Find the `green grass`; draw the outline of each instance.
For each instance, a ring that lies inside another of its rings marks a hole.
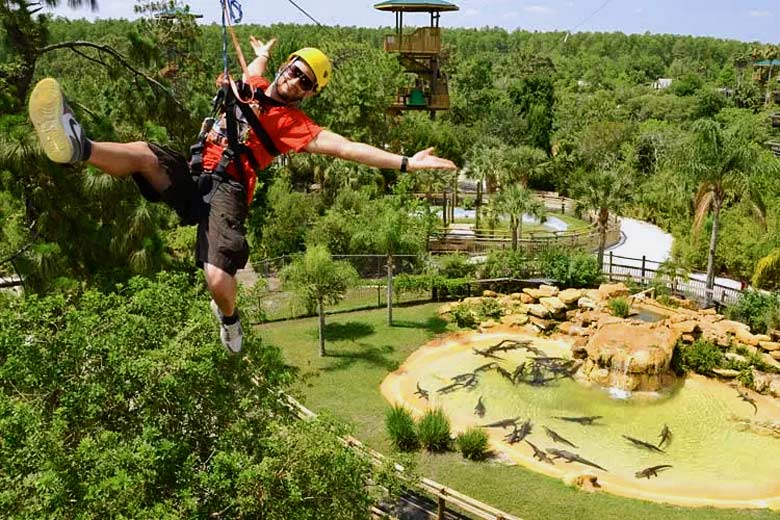
[[[387,373],[395,369],[415,350],[438,334],[455,329],[436,317],[438,303],[394,308],[395,327],[387,327],[384,309],[328,316],[326,334],[329,357],[317,357],[317,318],[266,324],[256,329],[267,341],[280,347],[288,363],[299,369],[299,382],[295,391],[307,407],[318,413],[326,412],[353,425],[355,437],[381,452],[390,453],[391,445],[383,423],[389,405],[379,393],[379,385]],[[567,487],[560,480],[547,477],[518,466],[507,466],[493,462],[473,462],[465,460],[459,453],[433,454],[422,451],[417,455],[420,474],[526,520],[581,520],[668,519],[673,520],[778,519],[778,513],[761,510],[728,510],[705,508],[685,508],[623,498],[603,493],[590,494]]]

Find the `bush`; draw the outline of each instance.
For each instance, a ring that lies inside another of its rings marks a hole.
[[[461,303],[452,308],[451,312],[455,322],[459,327],[468,328],[473,327],[477,322],[477,317],[469,304]]]
[[[438,258],[438,274],[448,279],[461,278],[466,278],[472,276],[475,270],[474,264],[470,263],[470,259],[468,255],[457,252],[453,254],[444,255]]]
[[[449,449],[450,441],[450,425],[449,420],[440,408],[427,410],[419,422],[417,426],[418,439],[423,446],[430,451],[437,452],[442,452]]]
[[[754,333],[765,333],[767,329],[767,318],[772,316],[776,308],[780,307],[780,303],[777,296],[753,290],[749,290],[744,292],[736,304],[727,309],[727,315],[730,319],[742,322],[748,324]]]
[[[624,318],[628,317],[630,310],[630,305],[627,299],[622,297],[617,297],[609,300],[608,305],[612,315],[617,317]]]
[[[593,287],[600,283],[602,278],[602,270],[596,257],[584,251],[578,250],[550,250],[540,254],[541,269],[544,276],[556,280],[561,286],[574,288]]]
[[[499,318],[502,316],[503,312],[502,306],[498,300],[494,298],[483,298],[481,302],[479,310],[479,314],[481,318]]]
[[[721,366],[725,359],[719,348],[712,343],[704,340],[697,340],[692,344],[682,348],[682,367],[687,370],[691,370],[700,374],[710,374],[714,368]]]
[[[666,294],[661,295],[656,297],[656,301],[662,305],[671,308],[679,308],[679,301]]]
[[[482,269],[481,277],[486,279],[499,278],[527,278],[530,273],[529,266],[529,260],[522,251],[516,251],[509,249],[499,249],[490,251]]]
[[[401,405],[392,407],[387,413],[385,420],[386,428],[392,444],[395,448],[401,451],[412,451],[416,450],[419,444],[413,418],[408,410]]]
[[[488,436],[482,428],[473,427],[457,436],[456,443],[459,450],[464,458],[477,461],[485,459],[489,452],[489,447]]]

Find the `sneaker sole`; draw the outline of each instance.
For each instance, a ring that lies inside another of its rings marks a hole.
[[[59,163],[69,163],[74,154],[73,145],[62,124],[61,120],[64,109],[64,99],[58,83],[54,78],[45,78],[36,85],[30,97],[29,106],[30,117],[38,135],[41,146],[51,161]]]

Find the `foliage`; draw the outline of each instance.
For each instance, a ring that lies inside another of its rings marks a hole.
[[[503,310],[501,305],[499,301],[495,298],[485,298],[483,297],[480,304],[479,309],[479,313],[480,317],[485,318],[499,318],[503,315]]]
[[[269,189],[267,214],[261,228],[257,228],[250,225],[249,230],[256,238],[261,236],[261,247],[267,256],[274,257],[303,251],[307,229],[316,218],[317,214],[317,202],[315,196],[293,191],[288,181],[282,178],[273,183]]]
[[[717,368],[723,364],[725,359],[718,346],[708,341],[702,340],[698,340],[691,344],[686,346],[677,345],[677,349],[681,349],[681,361],[682,367],[686,370],[691,370],[697,373],[706,375],[711,374],[713,369]]]
[[[385,418],[385,425],[392,444],[397,449],[401,451],[415,451],[419,445],[419,442],[414,422],[410,412],[402,405],[398,405],[389,409]]]
[[[66,518],[85,517],[170,518],[212,517],[230,509],[235,517],[294,518],[362,518],[372,502],[368,486],[372,467],[339,444],[331,427],[296,421],[275,393],[292,380],[278,350],[247,331],[241,361],[227,356],[218,342],[216,325],[207,309],[207,296],[184,275],[162,275],[156,280],[134,278],[111,294],[88,291],[78,298],[30,296],[0,308],[0,417],[0,515],[6,518]]]
[[[451,442],[450,423],[443,410],[440,408],[430,409],[429,407],[418,422],[417,427],[418,437],[421,445],[430,451],[435,452],[442,452],[448,450]]]
[[[489,442],[488,437],[485,431],[478,427],[472,427],[457,436],[456,441],[457,446],[464,458],[471,460],[477,461],[485,459],[489,452]]]
[[[526,278],[530,273],[529,260],[525,252],[521,250],[503,249],[495,249],[488,252],[488,255],[482,267],[481,277],[486,279],[499,278]]]
[[[628,317],[630,310],[630,305],[627,299],[622,297],[609,299],[608,306],[612,315],[617,317],[624,318]]]
[[[582,250],[560,250],[552,249],[540,254],[541,269],[544,276],[556,280],[561,286],[576,288],[592,287],[598,285],[602,278],[602,271],[597,259],[592,255]]]
[[[478,317],[470,305],[466,303],[460,303],[452,307],[451,313],[455,322],[459,327],[466,328],[470,328],[478,323]]]
[[[729,319],[742,322],[748,324],[754,333],[765,333],[767,329],[767,318],[773,315],[780,306],[780,297],[775,295],[753,290],[742,291],[740,299],[735,304],[728,307],[726,313]]]
[[[459,252],[451,254],[443,255],[436,258],[437,267],[436,271],[442,276],[449,279],[458,278],[466,278],[472,276],[475,270],[475,265],[471,262],[469,256]]]

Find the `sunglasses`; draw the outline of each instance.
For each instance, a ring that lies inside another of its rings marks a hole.
[[[298,66],[293,63],[289,65],[285,71],[288,77],[292,79],[298,79],[299,84],[302,90],[307,91],[312,90],[315,86],[315,82],[310,79]]]

